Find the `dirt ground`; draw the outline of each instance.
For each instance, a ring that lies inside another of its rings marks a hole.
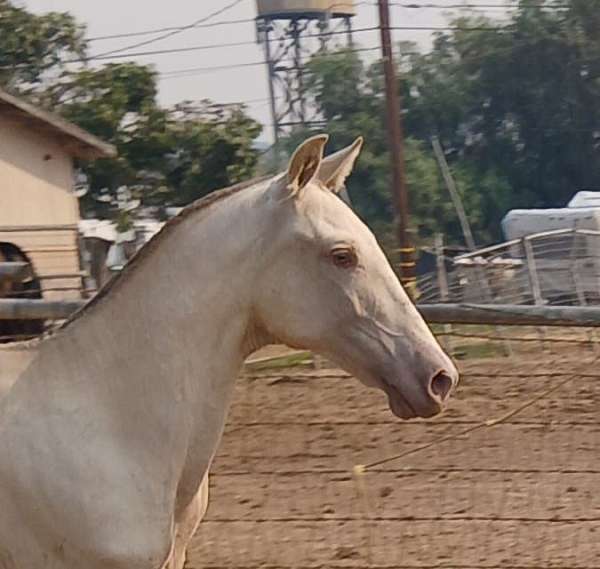
[[[550,354],[537,347],[525,357],[491,358],[463,363],[461,384],[446,414],[434,420],[403,423],[393,417],[382,394],[368,390],[339,370],[302,367],[247,372],[238,385],[226,432],[212,472],[210,507],[189,552],[190,569],[312,568],[482,568],[600,568],[600,371],[597,364],[584,364],[597,356],[591,350],[570,346]],[[483,420],[499,417],[538,396],[564,377],[549,374],[569,374],[579,365],[584,374],[506,421],[447,442],[366,473],[362,492],[353,476],[352,467],[384,458],[460,431]]]

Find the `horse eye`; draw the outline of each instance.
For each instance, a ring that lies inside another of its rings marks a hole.
[[[334,249],[331,254],[332,261],[337,267],[347,269],[355,267],[357,263],[357,257],[354,251],[350,249]]]

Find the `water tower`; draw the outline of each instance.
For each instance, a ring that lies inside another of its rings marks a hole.
[[[353,0],[257,0],[257,36],[259,44],[263,45],[268,68],[270,96],[275,142],[287,130],[299,125],[319,124],[318,119],[304,89],[305,64],[315,55],[324,50],[346,47],[352,45],[352,28],[351,21],[355,13]]]

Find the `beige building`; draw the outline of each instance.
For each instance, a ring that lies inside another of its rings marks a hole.
[[[68,122],[0,90],[0,249],[15,246],[30,259],[36,277],[40,279],[45,298],[65,298],[75,296],[82,280],[78,241],[79,205],[73,192],[74,174],[74,159],[92,159],[115,156],[115,148]]]

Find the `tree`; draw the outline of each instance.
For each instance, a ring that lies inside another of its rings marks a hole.
[[[422,242],[429,240],[433,231],[444,231],[450,242],[462,242],[460,229],[430,152],[430,139],[435,135],[442,140],[478,242],[500,239],[500,220],[511,207],[561,207],[578,188],[600,188],[600,35],[600,0],[565,0],[561,3],[523,0],[500,22],[472,15],[451,21],[451,31],[436,34],[432,49],[422,54],[412,44],[400,44],[401,89],[406,145],[406,162],[413,228]],[[388,180],[389,171],[382,102],[382,76],[379,62],[367,68],[354,51],[319,55],[311,64],[308,88],[336,144],[348,144],[355,135],[364,134],[367,140],[366,150],[350,183],[350,191],[360,213],[383,234],[389,234],[393,215]]]
[[[110,206],[104,207],[99,199],[116,198],[117,190],[123,186],[129,187],[142,204],[148,206],[183,205],[215,189],[232,184],[252,176],[258,155],[251,144],[260,131],[260,126],[246,115],[240,106],[219,106],[206,101],[197,104],[183,103],[169,109],[162,108],[157,101],[156,73],[149,67],[131,63],[107,65],[97,70],[86,69],[71,74],[67,83],[63,82],[54,89],[54,96],[64,117],[117,146],[118,158],[101,160],[81,166],[88,178],[90,190],[83,203],[86,211],[105,216]]]
[[[499,220],[509,207],[542,207],[563,206],[577,189],[600,187],[599,143],[600,139],[600,40],[595,32],[600,2],[573,0],[561,4],[520,2],[507,22],[500,23],[480,18],[455,19],[453,31],[438,35],[432,52],[411,59],[405,94],[409,127],[419,138],[435,132],[454,150],[453,164],[466,164],[471,172],[483,178],[498,178],[499,184],[488,191],[480,189],[484,221],[489,233],[498,238]]]
[[[252,144],[262,128],[246,115],[244,107],[219,105],[205,101],[179,104],[172,108],[162,108],[158,102],[157,74],[153,67],[127,62],[94,68],[85,67],[86,46],[85,29],[71,15],[62,13],[33,14],[7,0],[0,0],[0,85],[56,112],[85,129],[116,146],[118,157],[79,164],[89,189],[81,201],[86,214],[118,218],[121,226],[127,226],[129,214],[114,207],[126,192],[144,206],[183,205],[215,189],[243,180],[253,175],[258,156]]]
[[[169,166],[165,176],[172,191],[172,202],[180,204],[185,204],[208,193],[212,190],[245,180],[253,175],[258,159],[258,153],[253,146],[253,142],[261,131],[261,126],[245,114],[243,106],[237,105],[216,105],[207,100],[198,104],[186,103],[178,105],[170,111],[171,125],[170,134],[174,151],[169,154]]]
[[[137,186],[145,181],[148,167],[160,173],[165,154],[171,149],[168,133],[168,113],[157,106],[156,74],[151,68],[133,63],[110,64],[98,69],[84,69],[73,72],[49,89],[46,95],[67,119],[116,146],[119,156],[80,165],[88,180],[90,190],[82,202],[84,210],[101,215],[108,215],[108,197],[116,198],[116,191],[123,186]],[[162,175],[152,185],[152,190],[163,182]],[[151,191],[146,187],[140,198],[147,198]],[[102,195],[107,202],[97,201]]]
[[[348,145],[360,134],[368,141],[349,181],[349,192],[359,214],[374,228],[384,245],[394,248],[394,210],[390,189],[390,159],[385,119],[381,65],[377,63],[370,67],[364,66],[356,52],[350,51],[321,55],[312,61],[307,86],[318,107],[319,112],[327,123],[327,131],[331,135],[332,151]],[[427,137],[420,141],[413,136],[406,139],[406,163],[411,213],[412,230],[417,241],[422,244],[432,241],[435,233],[440,231],[460,240],[460,227],[441,177]],[[479,205],[477,192],[469,191],[464,197],[468,212],[477,212]],[[304,131],[296,131],[284,142],[289,149],[293,148],[301,138],[308,134]],[[480,217],[472,214],[472,222],[479,228]]]
[[[38,16],[12,4],[9,0],[0,0],[0,86],[15,91],[30,92],[41,87],[48,76],[59,77],[67,71],[68,62],[72,60],[84,60],[86,54],[85,27],[77,23],[70,14],[52,12]]]

